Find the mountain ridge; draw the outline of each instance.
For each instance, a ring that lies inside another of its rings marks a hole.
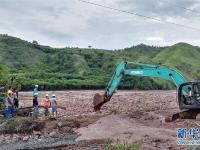
[[[30,42],[11,36],[0,34],[0,65],[5,67],[10,78],[13,76],[19,80],[14,84],[20,84],[20,88],[27,90],[35,84],[40,84],[42,89],[55,89],[84,88],[88,89],[95,88],[105,88],[117,64],[120,60],[125,58],[129,61],[134,61],[152,64],[158,64],[178,69],[186,78],[195,80],[200,79],[200,65],[199,61],[200,55],[200,47],[181,42],[171,46],[159,47],[142,44],[125,48],[121,50],[110,50],[87,48],[70,47],[60,48],[55,48],[38,44],[37,41]],[[150,78],[138,77],[125,77],[126,81],[120,84],[120,88],[137,89],[170,89],[174,87],[171,84],[166,82]]]

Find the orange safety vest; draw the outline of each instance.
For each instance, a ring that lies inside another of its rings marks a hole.
[[[50,100],[49,99],[45,99],[43,102],[43,107],[48,108],[50,107]]]

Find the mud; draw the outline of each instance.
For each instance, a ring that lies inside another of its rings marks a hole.
[[[57,96],[59,105],[66,108],[67,110],[59,109],[59,118],[55,121],[47,121],[47,126],[43,133],[54,130],[55,130],[59,136],[62,133],[72,133],[78,136],[73,139],[74,145],[68,145],[60,146],[64,149],[104,149],[108,141],[113,140],[119,140],[123,142],[133,143],[139,141],[143,141],[142,149],[189,149],[192,147],[186,146],[178,146],[176,143],[177,138],[176,134],[177,128],[184,128],[199,127],[200,121],[199,117],[197,115],[197,119],[180,119],[170,122],[166,121],[166,118],[174,114],[179,112],[179,110],[176,99],[176,91],[123,91],[119,90],[115,93],[110,101],[102,106],[101,112],[97,113],[93,112],[93,96],[97,93],[103,94],[105,91],[87,90],[81,90],[73,91],[62,91],[40,92],[39,95],[39,100],[40,104],[46,93],[50,95],[53,93]],[[31,92],[20,92],[20,106],[31,106],[32,104]],[[59,127],[56,125],[60,123]]]

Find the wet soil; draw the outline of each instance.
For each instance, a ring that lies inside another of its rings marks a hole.
[[[179,146],[176,144],[177,136],[176,137],[177,128],[184,128],[199,127],[200,122],[200,118],[198,115],[196,119],[179,119],[170,122],[165,119],[180,111],[177,104],[176,97],[176,91],[150,91],[118,90],[118,92],[114,94],[111,100],[102,107],[101,112],[94,112],[92,100],[95,93],[99,93],[103,94],[103,91],[89,90],[71,90],[67,91],[57,91],[39,92],[39,104],[48,92],[49,95],[55,93],[58,99],[58,104],[67,109],[58,109],[59,112],[57,120],[42,119],[45,123],[45,128],[41,132],[44,136],[44,140],[38,141],[37,140],[33,142],[31,139],[26,142],[22,141],[21,146],[25,148],[31,148],[31,145],[41,145],[36,148],[40,148],[42,147],[50,149],[104,149],[108,143],[115,140],[129,143],[133,143],[138,141],[142,141],[142,149],[189,149],[192,147],[186,146]],[[20,106],[31,106],[32,104],[31,92],[20,92]],[[56,132],[55,137],[49,137],[52,131]],[[46,145],[40,144],[41,143],[47,143]],[[12,145],[11,143],[6,145]]]

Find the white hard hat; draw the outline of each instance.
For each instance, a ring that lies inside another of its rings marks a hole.
[[[57,95],[53,94],[52,93],[52,97],[55,97]]]
[[[35,85],[36,88],[38,88],[38,85]]]
[[[46,97],[49,97],[48,93],[47,95],[46,93]]]

